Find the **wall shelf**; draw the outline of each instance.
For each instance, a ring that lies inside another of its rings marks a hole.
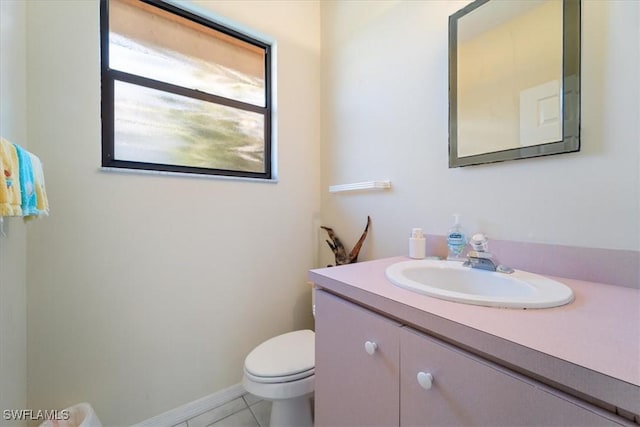
[[[370,181],[354,183],[329,186],[329,192],[334,193],[352,191],[368,190],[383,189],[391,189],[391,182],[388,180],[381,180],[379,181]]]

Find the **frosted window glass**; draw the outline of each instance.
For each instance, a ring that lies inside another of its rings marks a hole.
[[[114,125],[114,157],[119,160],[254,172],[264,172],[264,115],[182,96],[123,82],[116,81],[114,91],[115,116]]]
[[[260,106],[265,106],[265,53],[263,49],[205,26],[146,4],[127,0],[110,0],[109,5],[109,67],[118,70],[196,90]]]

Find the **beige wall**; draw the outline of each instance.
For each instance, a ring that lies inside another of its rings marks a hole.
[[[4,232],[6,236],[0,236],[0,411],[7,409],[25,409],[27,402],[27,332],[26,328],[27,312],[26,292],[27,276],[26,264],[27,256],[27,226],[20,217],[4,218]],[[20,1],[0,1],[0,136],[27,148],[26,75],[26,53],[25,4]],[[0,413],[0,425],[19,425],[24,423],[6,421]]]
[[[324,97],[323,102],[325,137],[323,141],[322,219],[345,233],[345,239],[355,241],[367,214],[372,216],[373,228],[363,251],[363,260],[406,253],[408,236],[412,227],[423,227],[430,234],[445,235],[456,211],[469,231],[485,231],[491,238],[586,247],[639,250],[640,187],[639,168],[639,73],[638,2],[586,0],[583,7],[582,149],[577,153],[454,169],[448,169],[448,16],[469,2],[423,1],[323,2]],[[394,188],[383,192],[328,194],[327,185],[389,178]],[[332,259],[328,249],[322,250],[323,258]]]
[[[277,97],[278,184],[160,175],[100,172],[100,124],[99,9],[97,1],[32,1],[27,3],[29,68],[30,146],[43,159],[52,214],[28,231],[28,335],[29,355],[28,392],[30,408],[59,408],[81,401],[90,402],[105,425],[129,425],[240,382],[244,357],[258,343],[279,333],[312,326],[310,291],[306,283],[306,271],[316,263],[314,219],[319,211],[320,72],[319,9],[318,2],[199,2],[202,11],[221,15],[273,38],[277,45]]]

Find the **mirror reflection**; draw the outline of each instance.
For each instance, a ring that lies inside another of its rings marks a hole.
[[[450,17],[450,166],[454,167],[578,150],[579,48],[579,2],[575,0],[540,0],[518,1],[477,0]]]

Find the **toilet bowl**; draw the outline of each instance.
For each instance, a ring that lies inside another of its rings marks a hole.
[[[257,346],[245,359],[243,381],[243,385],[246,391],[258,397],[272,402],[270,427],[313,427],[310,399],[314,392],[315,334],[310,330],[301,330],[283,334],[270,339]]]

